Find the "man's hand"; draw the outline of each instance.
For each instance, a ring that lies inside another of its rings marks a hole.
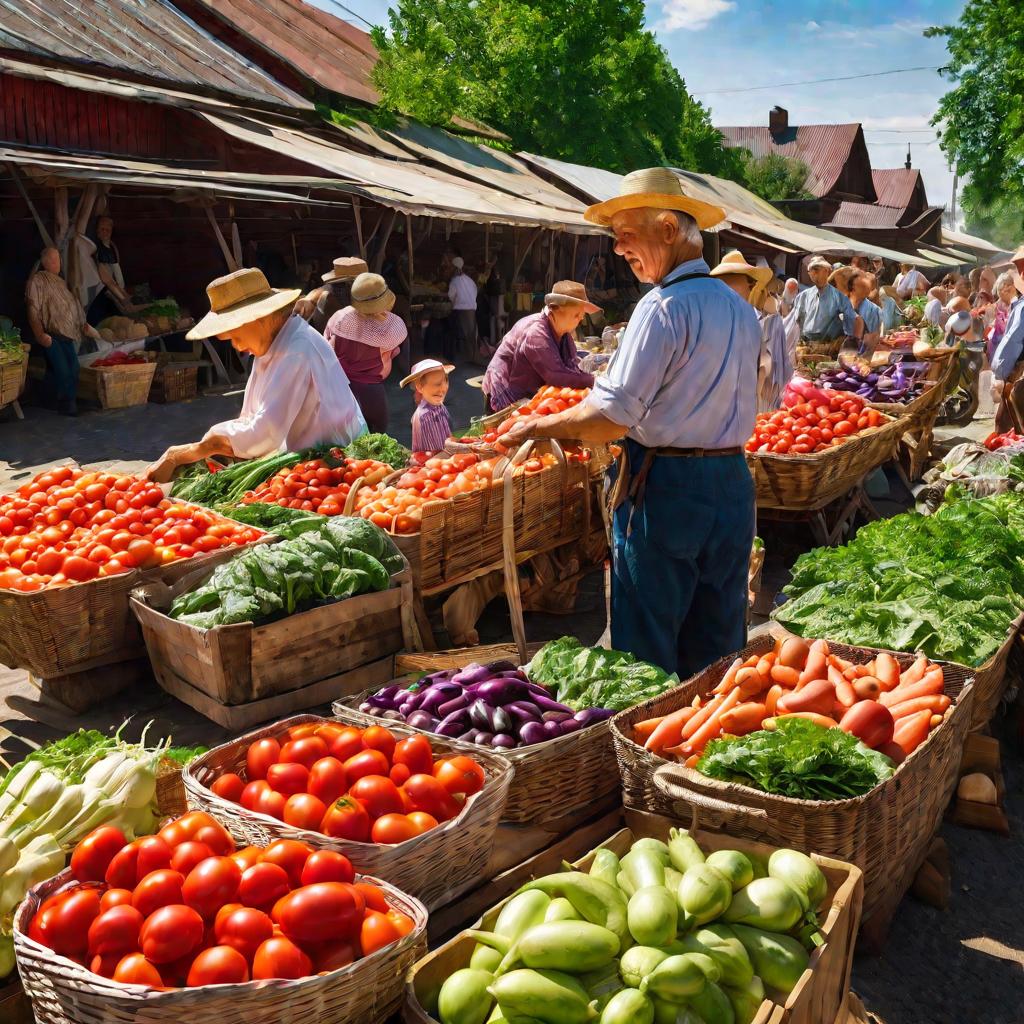
[[[101,340],[101,336],[98,330],[94,327],[88,324],[86,324],[83,329],[86,336],[98,341]]]
[[[531,416],[520,419],[504,434],[499,437],[500,443],[511,450],[517,448],[526,440],[533,437],[545,436],[538,431],[539,425],[547,417]]]
[[[47,348],[51,347],[53,340],[51,335],[45,333],[40,335],[37,340],[42,347]]]
[[[144,475],[156,483],[165,483],[170,481],[175,471],[179,466],[193,463],[202,458],[198,444],[187,444],[169,447],[161,457],[144,471]]]
[[[316,310],[318,302],[325,289],[316,289],[305,296],[300,296],[293,308],[293,314],[298,315],[308,321]]]
[[[994,379],[991,388],[991,398],[994,404],[998,405],[1001,401],[1004,388],[1004,383],[1002,380]]]

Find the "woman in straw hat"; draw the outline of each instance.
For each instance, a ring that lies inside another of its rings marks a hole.
[[[254,356],[253,368],[246,386],[241,412],[237,418],[211,426],[200,442],[170,447],[149,469],[150,478],[165,483],[178,467],[214,455],[228,455],[245,459],[261,457],[278,451],[297,450],[323,443],[346,444],[367,430],[344,373],[322,337],[301,318],[290,313],[300,290],[271,288],[260,269],[243,269],[212,281],[206,289],[212,310],[186,335],[190,340],[216,337],[229,341],[236,350]]]
[[[339,257],[334,260],[330,271],[322,275],[323,286],[315,289],[297,301],[294,311],[308,321],[313,328],[319,332],[323,332],[330,318],[337,312],[350,304],[352,282],[361,274],[368,272],[369,268],[363,259],[356,257]]]
[[[700,232],[723,220],[724,210],[685,192],[679,176],[664,167],[630,173],[621,180],[619,196],[586,210],[587,220],[612,227],[616,249],[640,281],[654,285],[638,302],[606,376],[598,378],[588,399],[564,413],[540,417],[513,427],[504,440],[511,445],[529,436],[606,441],[625,437],[624,456],[613,478],[614,540],[611,597],[611,644],[686,678],[745,644],[747,607],[747,576],[755,519],[754,487],[742,450],[754,426],[760,332],[754,309],[721,281],[710,276]]]
[[[352,284],[350,305],[331,316],[323,335],[332,347],[342,368],[345,372],[371,432],[383,432],[387,430],[389,414],[387,396],[384,382],[391,373],[393,359],[407,336],[406,323],[391,312],[397,299],[381,275],[363,272]]]
[[[545,308],[540,312],[520,319],[504,337],[490,361],[482,385],[489,411],[497,412],[522,399],[531,396],[544,385],[587,389],[593,385],[593,375],[582,371],[574,341],[575,332],[586,315],[600,312],[600,307],[590,302],[584,285],[572,281],[559,281],[545,297]]]

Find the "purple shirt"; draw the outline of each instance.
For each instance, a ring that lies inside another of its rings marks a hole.
[[[594,376],[581,370],[575,346],[569,333],[556,338],[549,318],[543,311],[520,319],[504,337],[489,364],[483,383],[483,391],[488,395],[492,409],[498,411],[520,399],[530,397],[544,385],[578,388],[593,387]]]
[[[442,449],[451,433],[451,422],[449,412],[443,404],[435,405],[421,399],[412,417],[412,450],[419,452],[436,452]]]

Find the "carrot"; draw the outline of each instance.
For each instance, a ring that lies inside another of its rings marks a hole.
[[[827,672],[827,678],[837,687],[837,693],[841,683],[845,683],[847,681],[841,670],[835,666],[829,665]]]
[[[721,725],[723,733],[738,736],[743,736],[760,728],[762,722],[766,716],[766,705],[758,702],[747,702],[738,704],[734,707],[723,712],[721,716]]]
[[[929,725],[931,729],[937,728],[942,722],[945,716],[938,714],[932,714]]]
[[[728,694],[719,695],[697,709],[696,714],[687,721],[683,727],[682,734],[682,739],[687,740],[711,715],[725,699],[733,694],[739,695],[739,690],[735,688]]]
[[[800,680],[801,674],[797,669],[780,665],[776,665],[771,668],[770,677],[773,682],[778,683],[789,688],[795,688]]]
[[[927,710],[940,715],[946,711],[950,705],[950,698],[943,694],[938,694],[914,698],[890,707],[891,716],[896,720]]]
[[[743,664],[743,667],[756,667],[760,659],[760,658],[757,654],[749,656]]]
[[[829,664],[837,668],[841,672],[845,672],[846,669],[853,667],[853,663],[846,660],[835,654],[830,654],[828,658]]]
[[[757,693],[763,688],[764,682],[763,678],[757,671],[756,667],[744,667],[739,670],[736,679],[737,687],[742,696],[747,697],[752,696]]]
[[[782,686],[776,684],[770,688],[766,696],[765,702],[765,712],[768,717],[774,715],[777,702],[786,691]]]
[[[767,653],[760,658],[756,666],[757,674],[767,677],[772,667],[776,661],[776,652],[772,651]]]
[[[735,706],[740,702],[740,694],[738,690],[733,690],[723,698],[721,703],[699,728],[688,737],[688,743],[691,751],[695,753],[703,749],[708,741],[721,733],[721,715]]]
[[[644,745],[646,749],[656,753],[666,747],[679,743],[682,738],[682,728],[697,712],[695,708],[687,706],[664,717],[649,736]]]
[[[881,694],[878,701],[885,706],[890,707],[913,698],[941,693],[943,689],[943,673],[941,667],[935,666],[926,673],[920,681],[908,686],[901,685],[894,690]]]
[[[906,686],[918,682],[922,679],[929,664],[927,657],[923,655],[920,655],[911,667],[901,674],[899,681],[898,686]]]
[[[844,677],[841,674],[835,684],[835,692],[836,700],[842,707],[847,709],[853,706],[857,701],[857,696],[853,685]]]
[[[768,719],[763,723],[763,727],[767,729],[774,729],[775,723],[782,719],[789,718],[799,718],[807,720],[826,728],[833,728],[838,727],[838,723],[829,717],[812,712],[793,712],[776,715],[774,719]],[[769,728],[769,721],[773,723]]]
[[[827,668],[827,646],[824,641],[816,641],[811,646],[807,660],[798,680],[798,686],[817,678],[825,678]],[[819,643],[824,645],[824,649],[818,647]]]
[[[905,754],[910,755],[926,738],[930,729],[931,711],[925,710],[901,720],[894,733],[893,741],[904,750]]]
[[[635,742],[645,742],[653,732],[658,725],[664,720],[666,716],[661,716],[637,723],[633,727],[633,735],[632,737]]]
[[[742,659],[737,658],[729,668],[719,683],[711,692],[715,694],[719,693],[726,692],[732,687],[735,681],[737,673],[743,664]]]
[[[893,689],[900,683],[900,668],[898,663],[888,652],[881,652],[875,659],[875,676],[879,681],[882,691],[887,692]]]
[[[700,754],[693,754],[686,759],[684,763],[686,767],[695,769],[700,759]]]
[[[864,676],[857,679],[853,684],[853,689],[857,699],[862,700],[868,699],[873,700],[877,700],[881,692],[881,685],[877,678],[870,676]]]

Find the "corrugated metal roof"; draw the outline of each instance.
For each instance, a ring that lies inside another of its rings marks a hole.
[[[763,157],[771,152],[804,162],[810,170],[804,186],[817,198],[823,197],[833,190],[851,154],[852,148],[860,131],[860,125],[854,123],[792,126],[775,135],[766,127],[758,126],[718,127],[727,146],[747,148],[755,157]]]
[[[204,89],[279,106],[308,108],[312,105],[215,38],[165,0],[105,0],[87,3],[70,3],[63,0],[0,0],[0,48],[40,56],[93,71],[101,68],[127,75],[176,84],[189,89]]]
[[[872,177],[879,205],[891,207],[905,208],[910,205],[916,188],[919,183],[924,188],[920,170],[915,168],[893,168],[889,169],[872,169]]]
[[[897,228],[899,220],[905,211],[903,207],[896,207],[878,204],[859,203],[844,201],[839,206],[831,221],[826,225],[840,230],[844,227],[853,228]]]

